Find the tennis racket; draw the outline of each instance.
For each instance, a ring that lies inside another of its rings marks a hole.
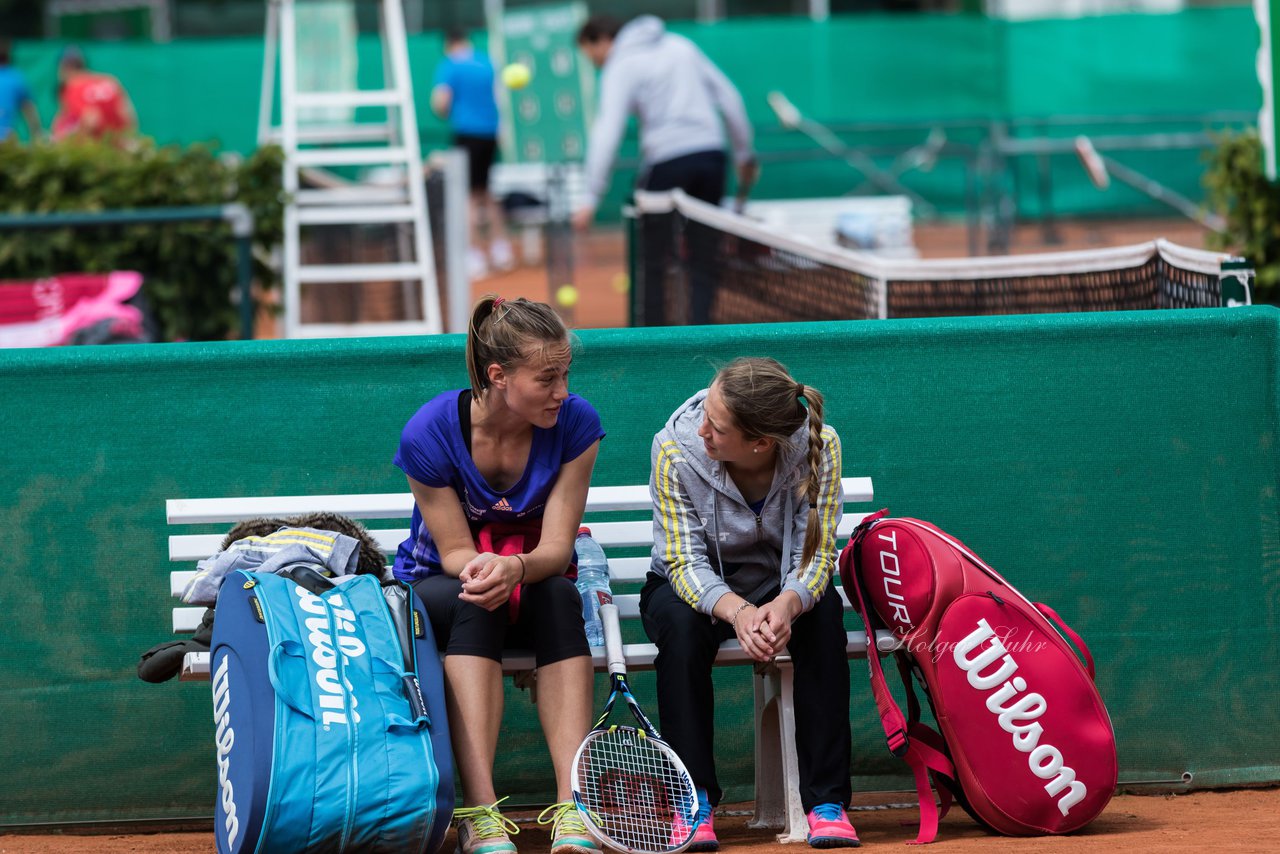
[[[575,755],[571,777],[572,794],[584,822],[593,833],[609,846],[628,854],[673,854],[684,850],[692,839],[698,804],[695,786],[683,763],[644,714],[628,687],[616,605],[606,604],[600,607],[611,688],[604,710]],[[617,698],[624,698],[640,728],[608,722]]]

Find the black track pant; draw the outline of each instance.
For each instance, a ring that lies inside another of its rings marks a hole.
[[[713,749],[714,692],[711,671],[719,643],[735,636],[729,623],[713,622],[678,598],[666,579],[651,573],[641,593],[641,610],[645,631],[658,648],[656,667],[660,729],[686,765],[696,785],[707,790],[712,806],[719,802],[723,793],[716,776]],[[801,801],[806,812],[823,803],[848,804],[851,796],[850,773],[849,674],[841,599],[830,584],[820,602],[794,622],[788,650],[793,658],[797,749]],[[775,597],[776,591],[760,599],[763,603]]]
[[[687,231],[684,258],[677,258],[679,251],[665,217],[649,223],[643,236],[645,275],[661,279],[661,286],[646,286],[642,325],[709,324],[719,280],[717,265],[721,260],[716,257],[718,234],[712,230],[691,224]],[[723,150],[697,152],[654,164],[639,182],[641,189],[657,192],[680,188],[694,198],[716,205],[720,204],[726,185],[727,158]],[[664,297],[669,286],[665,273],[669,264],[682,263],[688,278],[690,301],[687,318],[682,311],[668,317]]]

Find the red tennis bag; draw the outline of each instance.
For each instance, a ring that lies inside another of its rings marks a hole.
[[[1117,781],[1115,738],[1108,714],[1094,683],[1094,664],[1085,642],[1046,605],[1031,602],[959,541],[926,522],[905,518],[886,518],[883,510],[861,523],[840,557],[841,582],[870,632],[882,626],[902,641],[896,656],[907,691],[908,715],[904,716],[886,684],[878,653],[869,655],[872,689],[891,752],[908,762],[915,776],[922,817],[916,844],[935,840],[939,820],[955,798],[974,818],[993,831],[1009,835],[1059,834],[1079,829],[1096,817],[1110,800]],[[940,733],[922,723],[911,675],[923,686]],[[940,810],[930,788],[930,777],[939,794]],[[1065,638],[1071,638],[1084,664]]]

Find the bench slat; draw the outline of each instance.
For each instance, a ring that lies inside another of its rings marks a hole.
[[[169,524],[191,524],[235,522],[258,517],[289,516],[313,512],[334,512],[356,519],[402,519],[410,517],[413,506],[412,493],[380,493],[382,494],[175,499],[166,500],[166,516]],[[624,486],[598,486],[589,488],[586,512],[641,511],[649,509],[650,501],[647,484]],[[872,480],[868,477],[850,477],[842,479],[847,503],[871,502],[873,495]]]
[[[652,524],[649,520],[618,522],[589,522],[594,537],[604,548],[645,547],[653,544]],[[224,534],[188,534],[170,536],[169,541],[169,560],[174,561],[197,561],[216,554],[222,541]],[[398,547],[409,535],[409,529],[405,528],[375,529],[369,532],[384,553],[394,554]],[[846,513],[837,528],[837,537],[848,537],[867,514],[859,513]]]
[[[648,546],[652,544],[652,523],[648,520],[625,522],[591,522],[592,534],[603,547],[625,547]],[[170,561],[192,561],[204,559],[217,552],[225,535],[221,534],[173,535],[169,540]],[[382,552],[393,555],[399,546],[409,535],[409,528],[393,528],[389,529],[375,529],[368,531]]]
[[[375,494],[188,499],[175,499],[165,502],[168,524],[186,524],[230,522],[265,516],[290,516],[313,512],[336,512],[355,519],[401,519],[410,517],[413,507],[412,493],[385,493]],[[651,502],[646,485],[630,486],[590,487],[587,504],[593,512],[636,511],[648,509]]]
[[[337,513],[357,519],[372,519],[407,518],[412,514],[413,500],[411,493],[383,493],[377,494],[186,499],[171,499],[166,501],[166,516],[169,524],[189,524],[235,522],[260,517],[286,516],[325,511]]]
[[[169,541],[169,560],[174,561],[197,561],[209,557],[217,552],[225,535],[221,534],[171,535]],[[368,531],[382,552],[393,555],[401,542],[408,537],[409,528],[378,529]]]
[[[656,645],[647,643],[625,644],[623,650],[629,672],[652,670],[657,653]],[[180,677],[182,681],[208,680],[210,652],[197,652],[186,654]],[[506,675],[535,669],[534,654],[527,651],[512,651],[503,655],[503,671]],[[747,663],[751,661],[735,639],[722,644],[715,660],[716,666]],[[849,631],[847,635],[847,654],[851,657],[865,657],[867,651],[866,634],[862,631]],[[898,646],[898,640],[888,631],[880,630],[876,632],[877,646],[882,652],[890,652]],[[593,666],[598,673],[608,671],[603,648],[592,649]],[[779,661],[788,661],[790,656],[780,656]]]

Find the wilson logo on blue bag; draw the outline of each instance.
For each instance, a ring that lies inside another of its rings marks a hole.
[[[235,734],[229,710],[232,695],[226,656],[222,657],[219,665],[212,677],[212,687],[216,733],[215,737],[216,745],[219,792],[219,803],[223,817],[225,839],[228,847],[234,847],[239,830],[233,782],[231,778],[231,754],[235,741]]]
[[[339,677],[339,662],[344,669],[352,664],[352,659],[364,656],[367,651],[366,645],[356,633],[356,615],[344,603],[340,593],[331,593],[324,600],[299,586],[293,586],[298,600],[297,605],[303,612],[314,615],[303,619],[309,656],[317,668],[314,675],[314,682],[318,690],[316,698],[317,707],[321,709],[320,722],[326,731],[336,724],[346,726],[352,721],[359,724],[358,700],[351,690],[349,681]],[[335,637],[343,658],[340,663],[333,642]]]

